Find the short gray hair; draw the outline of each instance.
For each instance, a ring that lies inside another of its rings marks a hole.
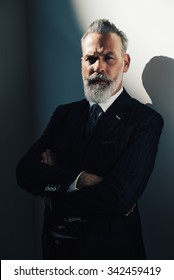
[[[88,34],[93,33],[100,33],[104,34],[113,33],[117,34],[120,38],[122,43],[122,52],[123,54],[126,53],[128,45],[128,39],[125,33],[117,28],[113,23],[106,19],[98,19],[91,23],[87,30],[82,37],[81,42],[85,39]]]

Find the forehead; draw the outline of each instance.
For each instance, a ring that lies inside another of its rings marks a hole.
[[[114,52],[112,53],[120,52],[121,54],[122,50],[122,43],[120,38],[117,34],[113,33],[104,34],[98,33],[89,33],[85,38],[82,43],[82,48],[83,54],[101,54],[107,52]]]

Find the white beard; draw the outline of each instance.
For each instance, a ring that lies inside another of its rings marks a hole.
[[[84,92],[86,99],[90,102],[99,103],[103,103],[107,101],[110,97],[116,93],[122,81],[123,72],[121,70],[119,74],[114,80],[111,80],[109,79],[105,76],[105,74],[103,79],[107,81],[109,83],[105,85],[105,84],[90,83],[90,80],[94,74],[91,75],[89,79],[86,79],[82,74],[83,80]],[[95,74],[95,80],[96,78],[97,80],[97,75],[100,75],[99,77],[101,77],[101,75],[102,74]]]

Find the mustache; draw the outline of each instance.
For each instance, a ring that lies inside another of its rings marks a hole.
[[[94,73],[86,80],[90,83],[88,84],[93,84],[98,81],[103,81],[108,83],[109,84],[113,82],[113,80],[107,77],[107,75],[103,73]]]

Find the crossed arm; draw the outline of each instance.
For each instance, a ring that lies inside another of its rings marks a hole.
[[[153,169],[158,144],[163,124],[162,119],[154,116],[152,119],[149,115],[140,126],[133,127],[133,133],[129,134],[129,143],[125,146],[113,167],[109,171],[104,178],[95,174],[87,173],[82,170],[65,169],[57,164],[54,155],[51,151],[53,146],[52,143],[52,133],[55,123],[51,121],[44,135],[28,152],[19,163],[17,169],[17,179],[19,185],[31,193],[42,196],[51,196],[53,208],[55,207],[55,212],[62,212],[68,209],[73,210],[77,213],[92,213],[106,213],[106,211],[110,213],[121,213],[126,214],[139,198],[144,190],[150,175]],[[68,188],[81,172],[76,187],[81,191],[67,193]],[[47,184],[54,186],[52,191],[48,191]]]
[[[76,188],[80,190],[81,189],[85,187],[92,186],[102,181],[104,177],[98,176],[94,174],[83,172],[79,177],[76,186]],[[41,161],[42,162],[51,166],[57,165],[56,164],[56,159],[54,154],[50,149],[46,149],[42,154],[42,158]]]

